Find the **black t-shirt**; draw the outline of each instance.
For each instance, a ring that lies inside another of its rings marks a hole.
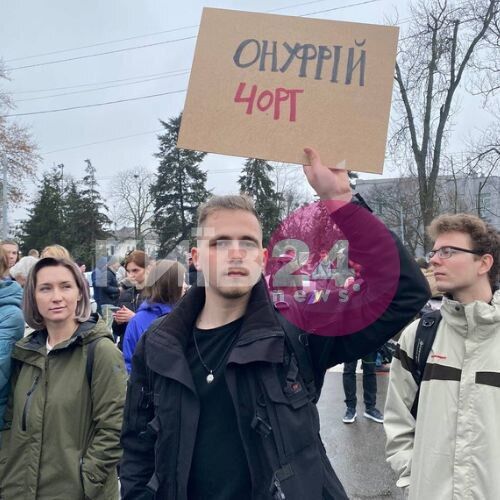
[[[200,401],[200,414],[188,486],[188,500],[251,500],[251,483],[248,464],[239,432],[233,403],[225,379],[224,371],[227,359],[241,328],[242,318],[225,325],[217,328],[206,330],[195,328],[192,335],[196,335],[196,339],[201,356],[206,366],[213,371],[214,379],[212,383],[207,383],[207,371],[200,360],[192,336],[187,346],[187,358]]]

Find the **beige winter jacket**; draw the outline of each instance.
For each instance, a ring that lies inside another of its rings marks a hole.
[[[397,486],[409,488],[409,498],[416,500],[458,500],[462,499],[495,500],[500,499],[500,292],[496,292],[491,304],[477,301],[465,306],[445,298],[441,309],[442,317],[423,377],[416,422],[410,412],[417,388],[411,373],[414,341],[418,320],[411,324],[403,333],[399,341],[400,347],[393,361],[385,410],[384,426],[387,434],[387,449],[388,461],[398,476]]]

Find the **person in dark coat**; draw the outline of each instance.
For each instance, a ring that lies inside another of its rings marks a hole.
[[[309,182],[324,203],[333,222],[343,231],[354,259],[377,276],[386,278],[386,268],[380,265],[380,256],[385,255],[391,267],[399,259],[393,291],[381,316],[351,335],[323,336],[309,334],[288,322],[274,307],[262,273],[267,252],[262,245],[262,230],[251,199],[242,195],[214,197],[200,207],[198,222],[199,239],[192,253],[194,263],[205,279],[206,287],[193,286],[171,313],[155,322],[136,346],[128,387],[122,441],[124,453],[120,468],[122,500],[168,499],[187,500],[206,498],[249,500],[346,500],[347,496],[328,459],[319,432],[319,417],[316,405],[326,370],[335,364],[356,359],[374,350],[390,338],[418,312],[427,299],[428,289],[424,277],[397,238],[357,200],[353,201],[347,171],[324,167],[314,150],[306,149],[312,165],[303,167]],[[339,329],[349,318],[345,317],[333,327]],[[378,288],[366,297],[380,297]],[[304,301],[304,313],[311,311]]]
[[[188,264],[187,281],[189,285],[193,285],[197,283],[198,273],[198,272],[193,262],[192,257],[188,257]]]
[[[114,319],[112,325],[112,330],[116,340],[118,338],[118,345],[121,350],[123,349],[123,340],[128,322],[134,317],[139,307],[143,300],[142,295],[149,258],[145,252],[140,250],[136,250],[128,254],[125,260],[125,268],[128,276],[121,282],[121,289],[118,300],[116,305],[120,308],[113,314]]]
[[[117,258],[113,256],[109,257],[110,258],[102,257],[98,259],[96,268],[92,274],[92,278],[94,290],[94,295],[97,305],[97,312],[102,313],[102,305],[116,305],[120,292],[116,278],[116,270],[119,266],[119,262]]]

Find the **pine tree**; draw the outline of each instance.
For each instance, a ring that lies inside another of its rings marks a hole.
[[[192,230],[196,224],[196,213],[198,206],[209,198],[210,192],[205,188],[207,174],[200,169],[200,164],[207,153],[176,148],[182,114],[166,122],[159,120],[165,129],[165,133],[159,136],[160,150],[155,155],[160,161],[157,180],[151,187],[151,193],[154,199],[154,216],[152,225],[158,235],[159,243],[159,256],[166,256],[171,252],[184,240],[191,240]]]
[[[66,178],[65,187],[62,186],[62,175],[58,170],[54,169],[44,174],[39,187],[39,194],[35,200],[32,208],[28,210],[29,217],[21,223],[19,238],[23,241],[22,248],[25,252],[32,248],[43,249],[46,245],[57,244],[65,246],[74,258],[82,259],[87,265],[91,266],[95,263],[96,247],[97,241],[107,239],[111,234],[104,228],[112,222],[102,210],[107,210],[97,189],[98,185],[95,179],[95,169],[87,159],[86,175],[79,183],[70,178]]]
[[[272,172],[272,166],[264,160],[254,159],[247,159],[244,165],[243,171],[238,181],[242,193],[245,193],[252,197],[263,228],[263,239],[264,245],[267,245],[272,232],[279,223],[279,202],[282,196],[276,192],[274,184],[269,174]]]
[[[111,224],[111,219],[102,211],[107,211],[107,207],[104,203],[98,190],[97,191],[98,184],[95,177],[96,170],[87,158],[86,162],[85,175],[81,182],[82,189],[78,192],[80,200],[79,203],[75,198],[75,203],[67,213],[71,213],[74,218],[70,223],[75,231],[77,240],[73,243],[78,243],[78,257],[94,266],[98,241],[108,239],[112,234],[105,228]]]
[[[65,208],[64,212],[65,224],[64,243],[62,243],[70,252],[75,259],[80,259],[85,261],[86,265],[91,266],[92,259],[86,260],[88,256],[87,254],[84,236],[81,231],[82,218],[84,215],[84,210],[82,198],[78,188],[77,182],[73,179],[68,179],[66,182],[64,202]]]
[[[28,218],[20,224],[20,237],[22,249],[25,254],[32,248],[41,250],[46,246],[54,243],[58,243],[62,241],[64,232],[64,201],[61,186],[61,173],[55,168],[44,174],[39,184],[38,190],[38,194],[34,200],[32,208],[28,209]]]

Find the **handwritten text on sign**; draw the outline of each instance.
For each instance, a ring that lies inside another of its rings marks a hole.
[[[311,146],[320,151],[323,162],[328,165],[343,165],[352,170],[367,172],[381,172],[383,168],[397,45],[398,29],[394,27],[208,8],[204,8],[177,145],[180,148],[288,163],[305,164],[304,146]]]
[[[301,78],[313,78],[317,80],[323,80],[326,74],[330,82],[338,84],[352,85],[354,72],[359,70],[358,85],[362,88],[365,84],[366,53],[364,49],[366,38],[360,42],[355,41],[355,46],[347,49],[347,61],[345,75],[340,81],[339,69],[343,52],[343,47],[338,45],[333,46],[296,43],[292,46],[286,42],[279,45],[277,41],[246,39],[239,44],[233,56],[233,62],[239,68],[257,67],[258,71],[285,72],[293,70],[297,65],[292,66],[293,61],[299,61],[297,76]],[[233,102],[247,104],[245,113],[251,115],[255,109],[265,112],[273,108],[273,120],[278,120],[283,116],[282,106],[288,105],[289,112],[287,116],[290,122],[295,122],[297,117],[297,96],[305,91],[302,89],[290,89],[279,87],[271,90],[267,89],[261,90],[253,83],[245,96],[246,82],[239,82]]]

